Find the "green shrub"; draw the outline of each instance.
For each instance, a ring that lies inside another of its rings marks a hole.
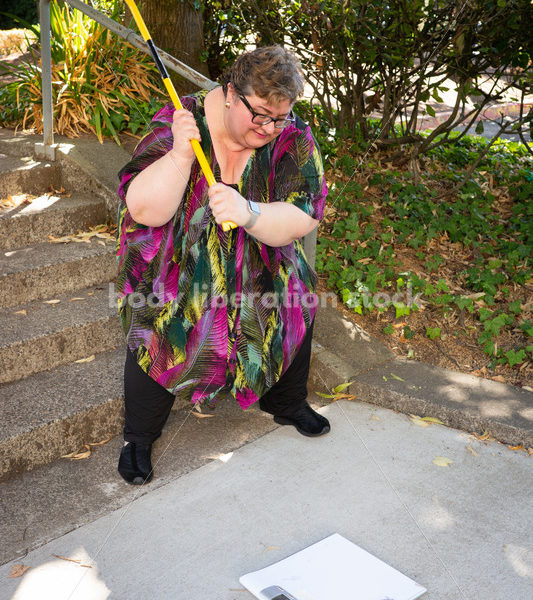
[[[73,10],[63,3],[52,2],[50,8],[51,23],[52,89],[54,109],[54,130],[61,135],[74,136],[87,131],[94,132],[101,141],[104,135],[111,136],[119,143],[118,132],[125,131],[136,134],[163,103],[163,96],[158,75],[151,59],[79,11]],[[42,101],[41,78],[38,54],[32,50],[30,59],[6,69],[16,80],[0,90],[0,124],[17,124],[42,132]],[[24,23],[34,35],[39,36],[39,27]],[[121,2],[113,0],[117,16],[122,9]]]
[[[485,148],[487,140],[466,136],[455,146],[435,148],[427,159],[427,169],[416,182],[409,172],[367,163],[353,182],[353,163],[361,161],[349,151],[350,140],[339,142],[327,170],[334,179],[330,184],[326,217],[322,223],[317,243],[316,270],[325,275],[328,287],[336,290],[345,306],[361,315],[387,310],[391,319],[406,316],[418,308],[414,302],[410,304],[406,294],[409,289],[413,300],[418,296],[431,314],[442,318],[442,325],[432,318],[426,331],[428,337],[438,339],[449,316],[475,327],[478,346],[497,364],[519,365],[531,359],[533,329],[527,317],[531,308],[529,301],[533,271],[533,205],[527,190],[533,178],[533,159],[521,145],[503,140],[491,147],[468,183],[450,200],[438,199],[436,190],[455,185],[447,178],[451,171],[459,178],[475,153]],[[411,256],[408,269],[402,262],[402,256]],[[414,334],[407,326],[403,333],[409,340]],[[378,296],[384,292],[390,300],[387,304]],[[386,326],[383,332],[393,334],[393,328]],[[394,301],[394,293],[400,293],[399,301]]]

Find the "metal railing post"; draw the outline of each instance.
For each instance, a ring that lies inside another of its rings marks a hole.
[[[305,236],[304,235],[303,241],[304,251],[309,264],[310,264],[313,269],[315,268],[316,254],[317,232],[318,228],[315,228],[314,230]]]
[[[35,143],[35,155],[51,160],[55,160],[56,147],[54,143],[53,122],[53,111],[51,61],[50,22],[50,0],[40,0],[39,5],[41,56],[42,101],[43,129],[43,143]]]

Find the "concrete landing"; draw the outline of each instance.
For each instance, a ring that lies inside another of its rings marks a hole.
[[[437,425],[421,429],[406,416],[366,404],[341,401],[321,410],[333,424],[329,435],[313,439],[302,437],[291,427],[281,427],[244,446],[133,500],[123,507],[46,544],[15,562],[31,567],[22,578],[8,578],[14,562],[0,568],[0,599],[5,600],[68,600],[149,600],[253,600],[238,582],[239,575],[271,564],[337,531],[427,588],[424,600],[527,600],[533,596],[533,545],[531,539],[531,510],[527,500],[533,493],[533,459],[525,453],[513,451],[496,442],[480,442],[463,432]],[[432,462],[438,456],[454,461],[444,468]],[[214,419],[204,419],[206,427],[213,426]]]

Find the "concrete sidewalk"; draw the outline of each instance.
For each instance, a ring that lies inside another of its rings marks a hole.
[[[409,414],[438,418],[446,425],[469,432],[488,433],[500,442],[515,446],[522,445],[526,448],[533,448],[533,393],[510,385],[411,360],[397,357],[394,353],[347,318],[332,305],[320,306],[317,316],[313,341],[313,352],[310,375],[311,390],[325,392],[344,382],[353,382],[347,390],[360,400]]]
[[[240,575],[273,563],[337,531],[427,588],[427,600],[529,600],[533,595],[533,552],[530,502],[533,491],[533,462],[524,452],[518,453],[498,444],[481,442],[462,432],[441,426],[418,427],[407,416],[366,404],[341,401],[321,410],[332,422],[331,434],[312,440],[299,435],[292,427],[282,427],[138,499],[33,551],[17,562],[31,567],[22,578],[8,579],[14,562],[0,567],[0,599],[101,600],[111,598],[119,600],[245,600],[252,597],[238,582]],[[438,455],[454,461],[445,468],[432,462]]]

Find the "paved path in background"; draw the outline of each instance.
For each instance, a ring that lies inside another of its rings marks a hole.
[[[30,600],[49,598],[56,600],[253,600],[237,580],[243,574],[266,566],[337,532],[428,588],[423,600],[530,600],[533,596],[533,551],[530,498],[533,494],[533,460],[524,453],[512,451],[498,443],[483,443],[460,431],[435,424],[423,429],[401,414],[366,404],[341,401],[321,410],[332,421],[331,433],[315,440],[301,436],[291,427],[282,427],[140,498],[128,505],[45,545],[18,561],[32,568],[20,579],[7,579],[13,563],[0,567],[0,600]],[[448,467],[437,466],[432,461],[439,456],[452,460]],[[82,561],[89,568],[54,556]]]
[[[498,132],[500,128],[497,124],[488,121],[484,121],[484,130],[482,134],[475,134],[475,128],[471,128],[468,133],[471,135],[481,135],[488,139],[492,139]],[[511,141],[521,142],[520,136],[515,133],[509,133],[507,134],[503,134],[500,136],[502,139],[513,140]],[[530,142],[531,138],[528,130],[525,136],[526,141]],[[453,131],[463,131],[466,127],[458,127]]]
[[[499,121],[502,114],[506,116],[509,121],[518,116],[520,111],[520,105],[517,103],[508,103],[494,104],[484,109],[476,121],[483,121],[484,128],[483,137],[492,138],[499,130],[499,126],[491,121],[495,120]],[[436,111],[435,117],[425,117],[419,120],[419,130],[428,129],[432,129],[436,127],[447,119],[451,113],[451,107],[444,105],[437,105],[433,107]],[[533,98],[528,97],[529,101],[525,103],[523,111],[525,115],[533,105]],[[503,134],[501,138],[512,139],[516,141],[521,141],[517,134]],[[469,129],[469,134],[475,135],[475,125]],[[531,140],[529,130],[525,136],[526,140]],[[461,131],[465,129],[462,125],[453,130]]]

